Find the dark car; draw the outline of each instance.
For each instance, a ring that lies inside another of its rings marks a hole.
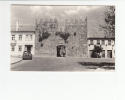
[[[23,60],[27,59],[31,59],[32,61],[32,56],[31,52],[27,51],[24,51],[23,54],[22,59],[23,57]]]

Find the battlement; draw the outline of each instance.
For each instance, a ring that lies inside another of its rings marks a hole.
[[[58,21],[55,19],[44,19],[46,20],[40,19],[40,20],[36,22],[36,25],[38,30],[36,30],[35,39],[35,54],[38,56],[51,56],[55,57],[61,55],[61,48],[63,45],[65,52],[65,56],[70,57],[86,57],[87,55],[87,18],[84,20],[77,19],[71,20],[66,20],[66,22],[64,30],[60,29],[61,32],[68,33],[70,34],[67,40],[67,42],[59,36],[54,33],[58,32]],[[47,31],[51,34],[48,38],[41,41],[39,41],[40,37],[41,36],[42,36],[45,31]]]
[[[86,25],[87,23],[87,17],[85,20],[81,19],[70,19],[68,20],[67,18],[65,24],[68,25]]]
[[[42,19],[42,18],[38,21],[37,19],[36,22],[36,28],[39,29],[44,30],[42,29],[49,31],[54,31],[58,30],[58,22],[56,18],[54,19],[49,18],[51,19]]]
[[[87,34],[87,17],[85,20],[79,19],[73,19],[67,20],[66,18],[66,21],[65,25],[66,23],[65,28],[65,32],[67,32],[71,34],[75,34],[73,33],[76,32],[80,34]]]

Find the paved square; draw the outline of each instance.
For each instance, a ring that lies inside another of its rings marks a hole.
[[[97,58],[99,59],[95,58],[79,58],[63,57],[33,57],[33,59],[31,60],[22,60],[21,62],[14,64],[11,65],[11,71],[94,71],[98,68],[100,67],[98,66],[95,67],[97,68],[91,68],[94,66],[85,66],[80,64],[79,62],[106,62],[113,63],[116,61],[113,59],[101,59]],[[101,71],[105,71],[105,69],[102,70],[101,68]]]

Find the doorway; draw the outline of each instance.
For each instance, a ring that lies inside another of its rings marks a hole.
[[[30,51],[31,53],[31,46],[27,46],[27,51]]]
[[[57,48],[57,57],[65,57],[66,55],[66,47],[63,45],[58,45]]]
[[[102,58],[105,58],[105,50],[103,50],[102,53]]]
[[[112,50],[108,50],[107,53],[107,58],[112,58]]]
[[[93,55],[93,50],[89,50],[90,58],[94,57],[93,56],[92,53]]]
[[[32,45],[26,45],[26,51],[31,52],[32,48]]]

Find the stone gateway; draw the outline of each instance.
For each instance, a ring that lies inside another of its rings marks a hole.
[[[75,19],[67,20],[66,18],[65,27],[64,31],[60,30],[58,30],[58,23],[57,19],[47,19],[43,20],[41,17],[40,21],[36,21],[36,25],[35,40],[35,55],[37,56],[41,56],[60,57],[87,57],[87,46],[88,48],[87,41],[87,17],[85,20],[79,19]]]

